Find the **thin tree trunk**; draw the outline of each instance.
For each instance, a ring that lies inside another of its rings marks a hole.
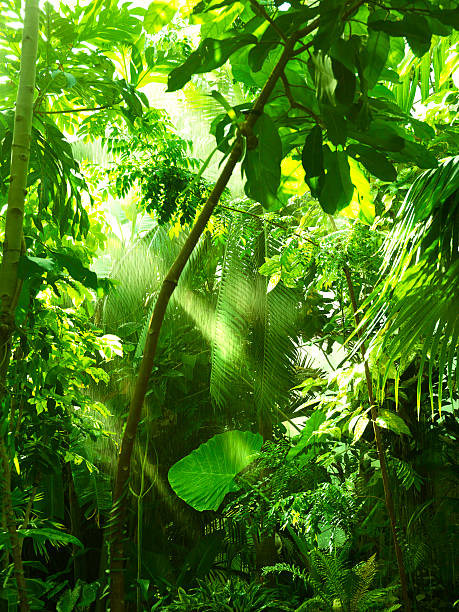
[[[125,612],[124,564],[124,541],[123,534],[126,512],[126,484],[129,478],[132,451],[143,404],[154,359],[161,327],[170,298],[178,282],[180,276],[192,252],[203,232],[242,154],[242,138],[238,138],[220,176],[180,252],[165,278],[162,284],[150,322],[145,348],[129,410],[127,421],[118,458],[113,499],[113,508],[110,532],[110,548],[111,608],[112,612]],[[265,106],[292,53],[295,43],[299,36],[303,36],[318,27],[315,21],[306,31],[300,32],[286,42],[283,53],[266,83],[245,123],[246,135],[250,135],[259,115],[263,112]]]
[[[18,266],[23,244],[23,221],[31,137],[39,22],[39,11],[38,0],[27,0],[25,4],[25,14],[21,53],[20,75],[16,106],[11,158],[11,166],[2,260],[0,270],[0,362],[2,362],[0,382],[0,400],[6,407],[6,377],[10,356],[10,343],[14,325],[14,310],[21,284],[18,279]],[[2,467],[2,479],[3,507],[6,514],[6,520],[11,546],[20,607],[21,612],[29,612],[29,603],[21,555],[21,548],[16,525],[11,495],[11,473],[6,441],[1,437],[0,442],[0,456]]]
[[[349,268],[344,265],[343,270],[345,276],[347,285],[358,337],[360,341],[360,347],[365,375],[368,397],[370,404],[371,418],[374,432],[375,442],[379,459],[383,484],[386,508],[389,516],[394,548],[399,572],[402,594],[402,598],[405,612],[411,612],[411,606],[408,594],[408,588],[406,572],[402,553],[396,529],[396,521],[395,510],[389,480],[385,455],[385,449],[381,434],[381,430],[377,423],[378,411],[374,396],[373,390],[372,377],[366,357],[366,348],[364,343],[361,339],[359,309]],[[330,221],[332,226],[335,231],[337,230],[333,217],[329,216]]]
[[[14,569],[14,574],[17,586],[19,603],[21,612],[29,612],[30,609],[21,554],[21,544],[17,530],[16,520],[12,503],[11,490],[11,473],[8,455],[3,437],[0,437],[0,458],[2,473],[2,511],[6,518],[6,525],[9,536]]]

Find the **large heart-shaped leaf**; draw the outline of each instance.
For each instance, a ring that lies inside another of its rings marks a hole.
[[[252,462],[255,453],[260,450],[263,442],[262,435],[245,431],[233,430],[215,436],[172,466],[168,474],[169,483],[177,495],[198,511],[209,510],[217,510],[228,492],[236,491],[240,488],[235,482],[235,476]]]

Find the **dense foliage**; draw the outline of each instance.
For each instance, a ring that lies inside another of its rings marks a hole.
[[[456,0],[245,0],[159,1],[135,4],[103,0],[38,4],[36,0],[0,0],[0,239],[4,247],[0,273],[0,610],[76,610],[303,611],[450,610],[457,605],[457,464],[459,229],[459,17]],[[170,117],[178,110],[190,130],[179,131]],[[197,135],[205,118],[209,138],[202,144]],[[192,112],[206,100],[206,117]],[[159,93],[166,110],[152,106]]]

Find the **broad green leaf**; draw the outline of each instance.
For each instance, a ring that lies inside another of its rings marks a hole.
[[[307,178],[318,177],[323,173],[323,155],[322,144],[323,146],[322,130],[319,125],[315,125],[306,138],[304,146],[302,150],[302,164]]]
[[[354,434],[352,443],[355,444],[362,436],[367,426],[370,421],[367,417],[362,415],[358,419],[354,427]]]
[[[390,47],[390,38],[387,32],[371,30],[370,28],[366,49],[367,54],[366,59],[366,64],[363,71],[367,84],[368,90],[374,87],[378,81],[381,72],[385,66]]]
[[[427,169],[433,168],[438,165],[438,161],[435,155],[432,153],[422,145],[418,143],[406,140],[404,146],[400,152],[401,157],[405,160],[410,159],[414,161],[420,168]]]
[[[265,209],[273,209],[278,207],[277,191],[279,187],[281,175],[282,143],[276,126],[268,115],[262,114],[258,119],[253,131],[258,141],[256,148],[247,150],[245,158],[242,164],[242,169],[246,177],[245,192],[248,197],[262,204]]]
[[[56,263],[52,259],[33,257],[25,255],[20,257],[18,269],[18,274],[21,279],[25,279],[30,277],[34,275],[42,275],[43,273],[52,271],[55,267]]]
[[[263,442],[262,435],[235,430],[218,434],[176,463],[170,469],[168,475],[169,483],[177,495],[198,511],[209,510],[217,510],[228,492],[240,489],[235,482],[235,477],[252,462],[256,453],[260,451]]]
[[[332,64],[333,73],[337,82],[335,93],[336,100],[341,104],[347,107],[353,103],[356,89],[356,78],[354,70],[350,70],[342,63],[333,57]]]
[[[328,147],[324,147],[325,153],[325,163],[326,173],[322,187],[319,196],[319,201],[323,209],[326,213],[331,215],[347,206],[350,202],[352,198],[354,190],[350,175],[350,169],[346,154],[341,151],[337,151],[331,152]]]
[[[383,428],[388,429],[398,434],[403,434],[411,436],[411,432],[405,422],[401,417],[394,413],[387,410],[383,409],[379,411],[379,413],[376,422],[378,426]]]
[[[386,181],[393,181],[397,178],[397,173],[395,168],[382,153],[377,152],[375,149],[364,145],[349,145],[346,150],[348,154],[359,162],[372,174],[381,180]]]
[[[143,27],[150,34],[154,34],[161,30],[166,25],[170,23],[176,12],[177,8],[173,2],[158,2],[156,1],[151,3],[144,18]]]
[[[389,151],[401,151],[405,144],[405,141],[389,123],[378,119],[372,122],[366,131],[349,130],[349,136],[365,144]]]
[[[345,4],[345,0],[321,0],[319,9],[320,13],[320,21],[318,30],[314,40],[314,49],[327,52],[330,47],[341,35],[344,25],[344,21],[340,18]]]
[[[391,36],[396,37],[405,37],[413,52],[417,57],[422,57],[430,48],[432,33],[429,28],[429,24],[423,16],[410,13],[405,15],[402,20],[387,20],[379,19],[369,22],[369,28],[378,31],[385,32]]]
[[[219,40],[211,38],[205,39],[200,45],[196,51],[192,53],[182,65],[176,68],[169,74],[167,91],[171,92],[180,89],[190,80],[192,75],[211,71],[223,65],[234,52],[238,51],[244,46],[251,44],[255,44],[257,41],[256,37],[250,34],[237,34],[229,38]]]
[[[335,145],[345,145],[347,136],[347,124],[342,114],[335,108],[329,105],[321,105],[321,114],[327,130],[328,139]]]
[[[432,16],[440,21],[445,24],[451,26],[457,30],[459,30],[459,11],[456,9],[451,9],[449,10],[436,10],[432,12]]]
[[[80,282],[85,286],[97,290],[98,286],[98,279],[96,273],[85,267],[78,258],[72,255],[68,255],[63,253],[54,252],[53,257],[58,263],[61,266],[66,268],[73,279]]]

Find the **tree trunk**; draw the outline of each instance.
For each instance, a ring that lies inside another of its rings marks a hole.
[[[6,377],[10,356],[10,343],[14,325],[14,312],[20,289],[20,283],[18,279],[18,266],[23,244],[23,222],[29,160],[32,122],[39,23],[39,11],[38,0],[27,0],[25,4],[25,14],[21,53],[20,75],[16,106],[11,158],[11,166],[2,260],[0,268],[0,359],[2,363],[0,383],[0,401],[5,409],[7,404],[6,399]],[[21,550],[11,497],[11,474],[6,440],[0,438],[0,455],[2,467],[2,483],[3,503],[11,546],[20,607],[21,612],[28,612],[29,606],[21,554]]]
[[[408,589],[406,573],[402,552],[400,546],[396,529],[396,519],[394,505],[389,480],[385,455],[385,450],[380,429],[377,423],[378,411],[373,392],[372,377],[366,357],[366,348],[364,342],[360,341],[360,348],[365,374],[368,397],[370,404],[371,417],[374,433],[376,447],[380,464],[382,478],[385,498],[385,503],[390,522],[394,548],[399,572],[402,594],[402,598],[405,612],[411,612],[411,606],[408,594]],[[347,285],[358,337],[361,341],[359,306],[356,298],[353,284],[349,268],[344,266],[343,271],[345,275]],[[334,231],[337,230],[333,217],[329,215],[330,222]]]
[[[124,564],[124,541],[123,532],[126,514],[126,484],[129,479],[131,456],[144,399],[147,391],[160,331],[168,303],[183,270],[191,254],[203,232],[242,154],[242,141],[239,137],[209,197],[179,254],[171,267],[162,284],[150,322],[145,348],[129,410],[127,421],[118,458],[113,499],[110,534],[110,548],[111,608],[112,612],[125,612]],[[242,129],[249,137],[259,115],[263,112],[266,104],[292,53],[296,41],[300,36],[304,36],[318,26],[316,20],[308,28],[292,37],[286,42],[283,53],[260,94]]]

